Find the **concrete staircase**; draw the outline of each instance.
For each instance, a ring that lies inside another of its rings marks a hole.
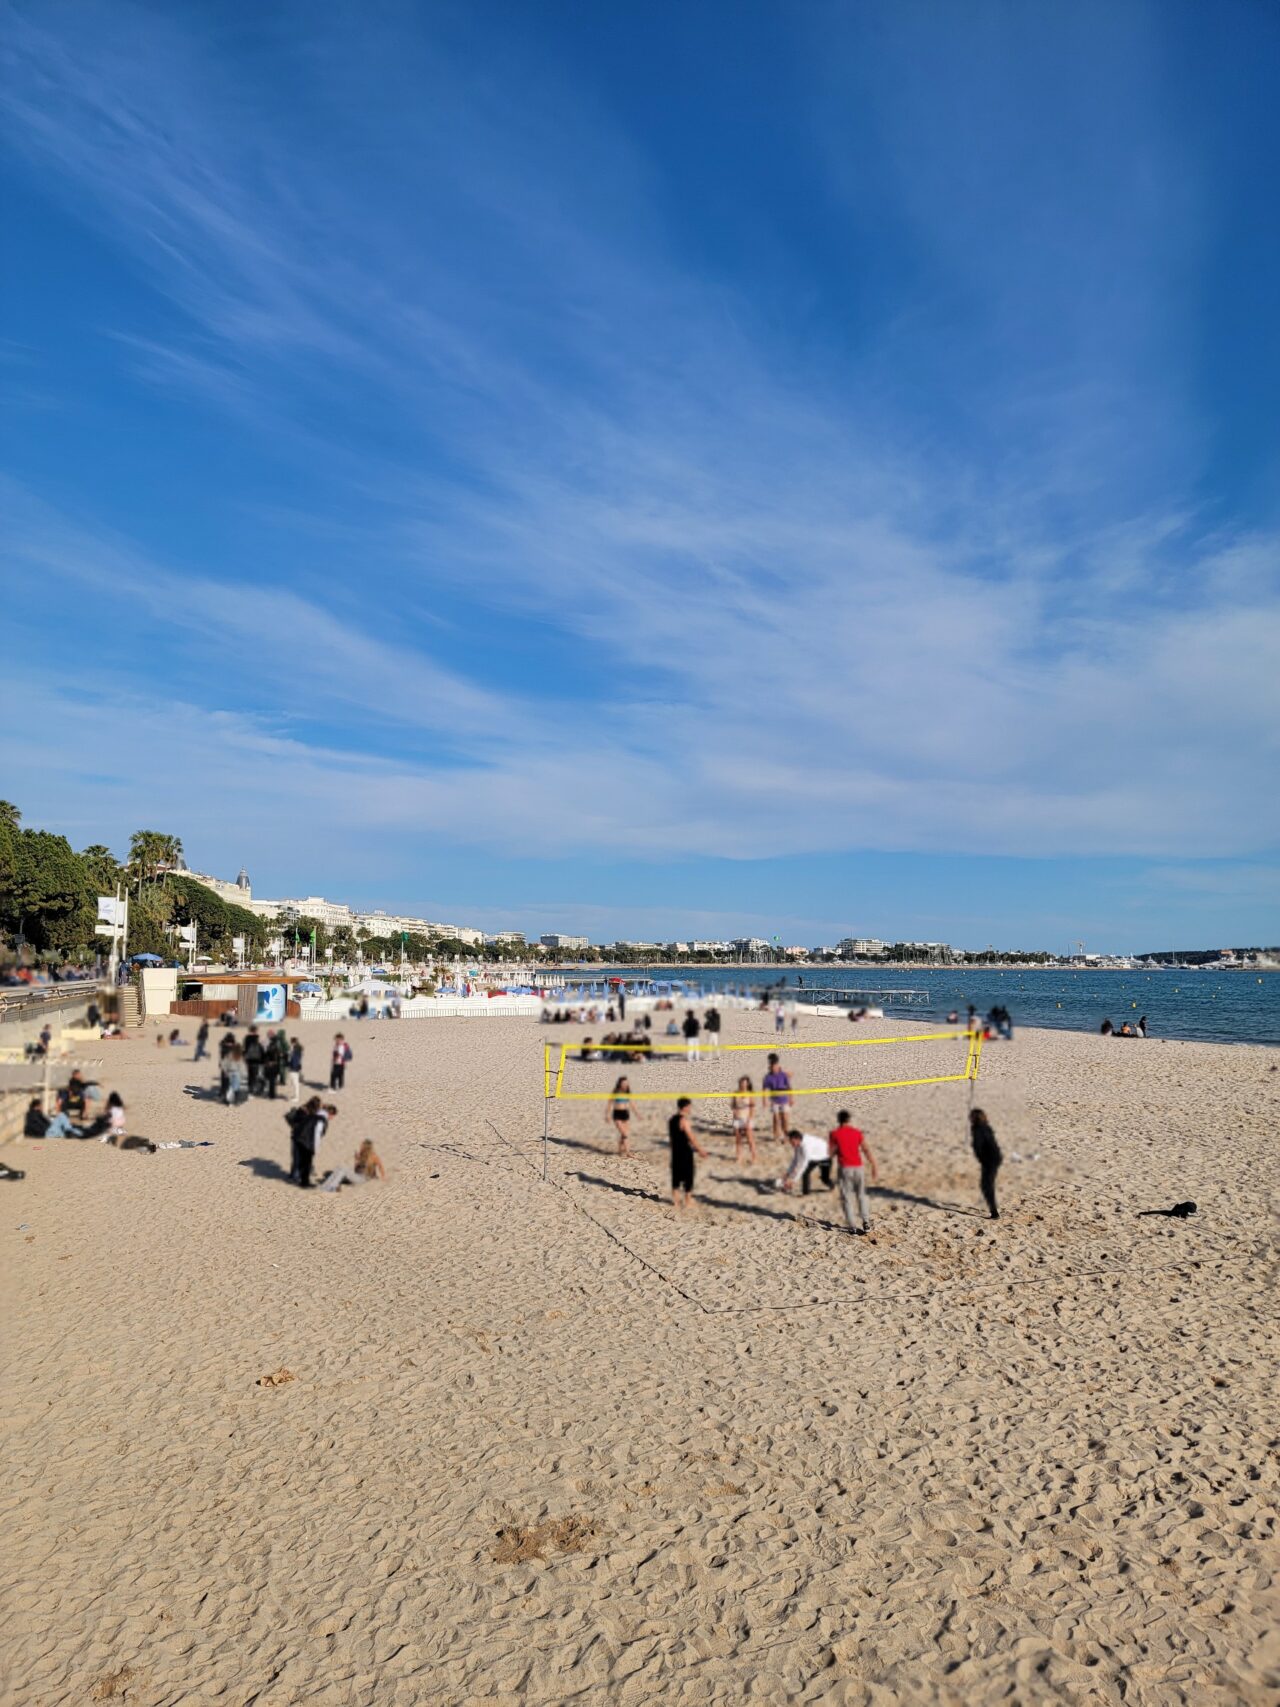
[[[139,991],[134,984],[126,984],[119,990],[120,1006],[120,1023],[126,1027],[138,1026],[144,1023]]]

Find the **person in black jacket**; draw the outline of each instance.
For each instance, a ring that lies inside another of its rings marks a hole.
[[[310,1187],[315,1154],[317,1129],[322,1117],[320,1096],[313,1096],[302,1107],[289,1110],[285,1117],[290,1129],[291,1145],[291,1166],[290,1179],[305,1189]]]
[[[260,1094],[263,1087],[263,1071],[265,1059],[265,1049],[256,1028],[251,1027],[247,1033],[243,1047],[243,1056],[248,1075],[248,1092],[250,1096]]]
[[[971,1141],[974,1154],[979,1163],[981,1172],[981,1192],[989,1208],[991,1219],[999,1218],[996,1195],[996,1177],[1002,1162],[1002,1154],[993,1130],[983,1110],[975,1108],[970,1113]]]

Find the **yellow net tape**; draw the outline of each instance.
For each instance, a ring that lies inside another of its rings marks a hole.
[[[966,1040],[969,1047],[963,1072],[881,1082],[812,1087],[794,1087],[775,1093],[784,1098],[819,1095],[843,1095],[856,1092],[975,1080],[978,1076],[983,1039],[981,1032],[950,1031],[936,1034],[910,1034],[888,1038],[864,1039],[842,1039],[837,1042],[781,1045],[770,1044],[726,1046],[725,1051],[765,1050],[777,1054],[803,1048],[849,1047]],[[561,1044],[554,1091],[549,1091],[551,1045],[544,1045],[544,1085],[551,1100],[612,1102],[614,1091],[564,1092],[562,1086],[571,1048],[580,1049],[580,1045]],[[729,1098],[743,1094],[736,1089],[714,1090],[690,1089],[623,1093],[628,1101],[670,1101],[683,1093],[702,1101]],[[653,1053],[686,1055],[685,1047],[654,1046]],[[774,1093],[763,1088],[750,1094],[759,1097],[764,1107],[770,1107]],[[627,1062],[619,1060],[615,1064],[625,1066]]]

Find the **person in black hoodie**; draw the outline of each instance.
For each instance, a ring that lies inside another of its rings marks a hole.
[[[996,1195],[996,1177],[1002,1162],[1002,1154],[993,1129],[982,1109],[974,1108],[970,1113],[971,1142],[974,1154],[979,1163],[981,1172],[981,1191],[989,1209],[991,1218],[999,1218]]]
[[[256,1029],[251,1027],[247,1033],[243,1047],[244,1060],[248,1075],[248,1094],[253,1095],[260,1094],[262,1089],[265,1052],[262,1041]]]
[[[278,1085],[287,1067],[288,1047],[284,1032],[280,1031],[269,1033],[264,1050],[263,1074],[267,1089],[267,1094],[270,1099],[275,1099]]]
[[[290,1109],[285,1117],[290,1129],[291,1145],[291,1180],[304,1188],[310,1188],[316,1145],[316,1129],[322,1117],[320,1096],[313,1096],[299,1108]]]

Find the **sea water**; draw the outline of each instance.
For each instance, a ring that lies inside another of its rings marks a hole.
[[[938,1020],[954,1009],[963,1017],[970,1003],[984,1016],[997,1004],[1008,1008],[1016,1025],[1097,1031],[1106,1017],[1117,1028],[1146,1014],[1150,1037],[1280,1045],[1280,972],[1229,972],[1180,968],[1161,971],[1013,968],[1006,969],[830,967],[794,968],[729,966],[695,969],[683,974],[668,966],[593,969],[591,977],[648,975],[659,981],[680,977],[688,988],[760,990],[783,979],[782,996],[803,1001],[807,989],[879,990],[908,989],[925,992],[924,1005],[886,1009],[907,1017]]]

